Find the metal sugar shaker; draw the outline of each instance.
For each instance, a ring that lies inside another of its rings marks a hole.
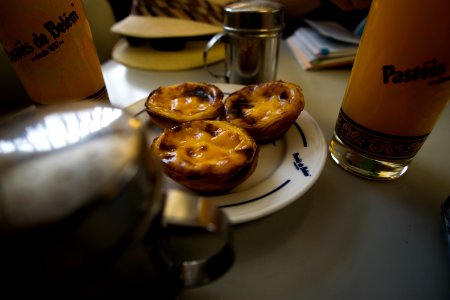
[[[255,84],[275,80],[277,73],[279,46],[284,26],[284,7],[279,3],[268,1],[246,1],[244,2],[236,2],[225,7],[224,12],[224,17],[223,32],[216,35],[209,41],[205,49],[204,55],[205,65],[206,67],[207,55],[208,50],[221,40],[225,43],[225,75],[219,75],[211,73],[207,67],[209,73],[216,77],[225,78],[226,83],[249,84]]]

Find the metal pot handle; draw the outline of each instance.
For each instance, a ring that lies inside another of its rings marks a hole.
[[[209,50],[212,48],[227,35],[226,34],[225,32],[220,32],[222,33],[218,33],[209,40],[204,49],[203,56],[203,64],[207,72],[211,75],[216,78],[225,79],[225,83],[229,83],[229,76],[226,75],[226,71],[225,69],[225,74],[221,75],[222,74],[217,74],[210,71],[208,61],[207,59]]]
[[[199,229],[219,236],[223,243],[220,249],[215,249],[215,253],[208,257],[204,258],[185,261],[173,265],[175,274],[181,281],[181,286],[185,288],[206,284],[223,275],[231,266],[234,260],[234,252],[231,239],[231,225],[228,219],[221,209],[209,200],[203,198],[185,191],[175,190],[168,190],[162,217],[162,225],[165,238],[170,238],[172,232],[176,232],[185,231],[190,228],[198,232]],[[165,257],[169,262],[174,264],[173,259]]]

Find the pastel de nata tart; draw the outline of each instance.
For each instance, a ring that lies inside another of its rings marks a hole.
[[[224,104],[224,115],[220,118],[235,125],[243,128],[259,143],[267,143],[272,142],[282,136],[291,126],[296,120],[304,108],[305,103],[302,89],[297,84],[280,81],[273,81],[254,85],[249,85],[233,93],[226,98]]]
[[[256,167],[259,153],[259,148],[255,140],[244,130],[225,121],[209,120],[204,121],[200,120],[182,123],[171,128],[167,128],[153,140],[151,148],[160,160],[164,173],[175,181],[194,191],[204,194],[219,194],[229,191],[247,179],[254,171]]]
[[[145,103],[146,112],[150,115],[152,121],[158,126],[162,128],[167,128],[178,124],[184,122],[196,120],[212,120],[217,118],[223,111],[223,92],[216,86],[212,84],[191,82],[187,82],[169,86],[162,86],[152,91],[149,95]]]

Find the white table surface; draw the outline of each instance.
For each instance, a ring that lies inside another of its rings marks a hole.
[[[322,174],[314,186],[305,194],[288,206],[268,216],[234,226],[235,263],[224,276],[207,285],[183,291],[180,296],[180,300],[241,299],[305,299],[377,299],[435,299],[450,300],[450,260],[440,213],[442,203],[450,194],[450,164],[449,151],[450,107],[447,107],[432,133],[404,176],[393,182],[373,182],[351,175],[336,165],[328,158]],[[350,72],[346,70],[303,71],[284,42],[280,50],[278,79],[295,82],[303,86],[306,102],[306,109],[318,122],[327,141],[330,140]],[[153,72],[128,68],[111,60],[102,65],[111,102],[116,106],[125,107],[147,96],[150,91],[158,86],[188,81],[218,82],[202,68],[179,72]]]

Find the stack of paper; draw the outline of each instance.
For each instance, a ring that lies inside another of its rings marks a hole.
[[[348,30],[339,24],[334,22],[305,20],[310,27],[299,27],[291,36],[287,38],[287,42],[300,64],[305,70],[348,65],[352,64],[354,60],[362,31],[363,23],[353,32]]]

